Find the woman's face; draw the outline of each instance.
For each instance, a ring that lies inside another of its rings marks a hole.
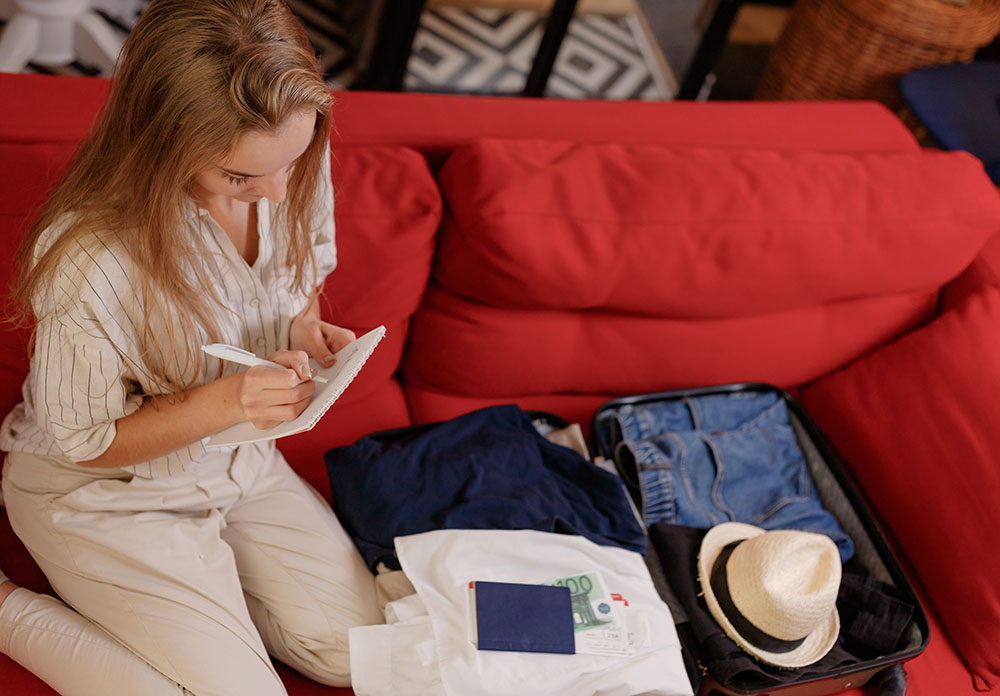
[[[195,175],[192,190],[197,201],[203,205],[227,199],[251,203],[266,197],[277,204],[286,198],[286,185],[290,168],[305,151],[312,140],[317,116],[314,110],[308,109],[295,112],[283,122],[276,132],[250,131],[239,137],[233,150],[222,160],[206,166]]]

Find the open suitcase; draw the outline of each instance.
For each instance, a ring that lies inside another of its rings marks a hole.
[[[629,457],[615,457],[621,434],[615,419],[620,410],[707,396],[773,394],[784,403],[797,441],[822,504],[834,517],[854,543],[855,557],[869,574],[891,588],[895,597],[912,607],[912,613],[893,650],[882,655],[823,673],[793,678],[778,685],[768,680],[747,677],[722,679],[702,664],[701,645],[688,624],[682,604],[672,590],[655,545],[651,541],[646,561],[659,593],[673,612],[692,685],[697,696],[724,696],[778,694],[785,696],[820,696],[858,687],[873,679],[894,680],[884,693],[901,694],[906,687],[901,665],[925,649],[929,636],[928,622],[920,603],[861,495],[845,469],[842,461],[826,438],[790,394],[768,384],[745,383],[702,388],[635,395],[612,400],[602,405],[594,415],[591,430],[593,456],[613,461],[645,526],[644,503],[637,472]]]

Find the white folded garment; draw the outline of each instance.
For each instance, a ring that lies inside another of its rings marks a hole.
[[[395,539],[396,553],[427,614],[413,614],[417,602],[408,603],[395,624],[353,628],[350,632],[352,686],[357,696],[553,696],[691,696],[692,690],[681,658],[680,645],[668,607],[659,599],[641,555],[618,547],[598,545],[582,537],[527,530],[440,530]],[[643,613],[648,627],[648,644],[637,647],[633,656],[480,651],[469,641],[467,626],[469,581],[540,583],[592,571],[599,571],[609,592],[621,594],[633,610]]]

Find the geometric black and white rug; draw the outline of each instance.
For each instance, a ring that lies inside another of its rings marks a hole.
[[[546,14],[528,10],[513,11],[484,8],[439,7],[425,12],[415,39],[404,84],[407,89],[491,93],[516,93],[522,89],[544,30]],[[637,20],[631,15],[577,14],[570,24],[548,83],[546,97],[664,100],[671,98],[668,84],[659,71]]]
[[[544,29],[545,14],[533,11],[440,6],[424,11],[414,42],[404,82],[404,90],[482,94],[511,94],[522,89]],[[660,70],[659,64],[636,16],[577,13],[569,25],[546,89],[547,97],[611,99],[667,100],[671,98],[670,83]],[[302,20],[318,54],[322,70],[332,88],[349,89],[356,78],[347,48],[348,42],[337,0],[287,0],[292,10]],[[124,37],[144,7],[147,0],[92,0],[92,5]],[[76,62],[66,66],[52,67],[30,64],[26,70],[61,75],[100,74],[95,68]]]

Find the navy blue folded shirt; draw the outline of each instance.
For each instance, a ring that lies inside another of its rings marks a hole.
[[[645,534],[633,514],[619,479],[586,460],[576,451],[550,442],[536,432],[529,416],[516,406],[501,406],[482,409],[438,424],[367,436],[348,446],[331,449],[324,455],[332,489],[332,507],[373,573],[380,562],[393,569],[400,569],[393,549],[393,538],[443,528],[492,529],[527,529],[581,535],[601,545],[613,545],[645,554],[647,541]]]

